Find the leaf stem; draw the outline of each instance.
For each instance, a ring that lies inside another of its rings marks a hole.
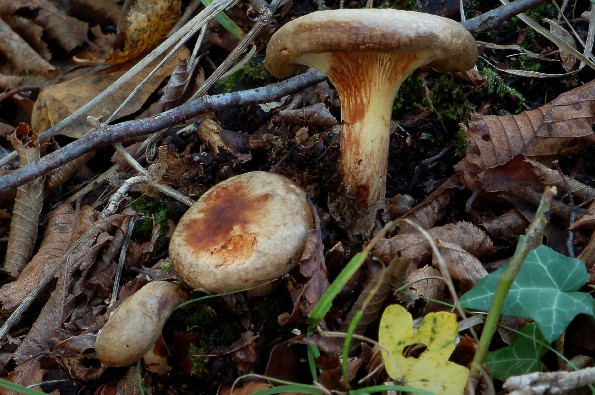
[[[556,187],[547,187],[544,192],[541,201],[534,218],[527,230],[525,237],[520,240],[515,253],[511,260],[509,265],[500,278],[489,310],[474,358],[471,367],[468,386],[477,380],[494,334],[501,316],[501,313],[510,289],[522,265],[530,251],[538,247],[542,243],[543,231],[548,222],[549,212],[553,199],[557,192]]]

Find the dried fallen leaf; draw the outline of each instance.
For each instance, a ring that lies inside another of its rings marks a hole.
[[[180,0],[136,0],[131,2],[129,10],[124,20],[119,27],[118,38],[117,36],[113,51],[104,62],[108,64],[116,64],[123,63],[136,58],[157,46],[168,33],[180,17]]]
[[[445,242],[457,244],[471,254],[479,258],[490,254],[495,251],[492,242],[483,230],[472,224],[467,222],[461,222],[453,224],[448,224],[444,226],[433,228],[427,231],[433,239],[437,239],[441,242]],[[411,234],[399,234],[389,239],[381,239],[372,253],[384,262],[390,262],[393,257],[400,253],[404,257],[411,260],[414,265],[418,265],[430,258],[432,253],[429,245],[426,239],[419,233]]]
[[[43,204],[43,178],[39,177],[28,183],[17,188],[14,208],[4,267],[12,276],[17,277],[28,263],[33,251],[37,236],[39,217]],[[37,133],[26,124],[20,123],[14,133],[8,136],[9,140],[20,157],[20,166],[24,167],[40,159],[40,147]]]
[[[33,49],[17,34],[0,17],[0,53],[13,64],[15,73],[29,72],[42,73],[53,70],[55,68],[51,65]],[[2,71],[6,73],[12,72],[12,70],[7,70],[3,66]]]
[[[58,207],[49,214],[49,219],[47,229],[42,243],[37,253],[23,270],[20,276],[16,281],[6,284],[0,288],[0,303],[4,312],[11,311],[15,309],[22,301],[37,285],[40,280],[48,271],[55,260],[61,257],[68,247],[77,222],[77,217],[70,205],[66,204]]]
[[[121,67],[115,70],[88,75],[48,87],[41,92],[35,104],[32,114],[32,125],[35,130],[43,131],[56,124],[91,100],[108,87],[127,71],[128,67]],[[138,110],[164,79],[171,74],[176,65],[178,58],[188,57],[188,51],[182,47],[174,56],[167,60],[117,115],[119,117],[131,114]],[[100,119],[107,119],[120,105],[132,90],[136,88],[157,64],[157,59],[128,81],[115,93],[89,111],[88,115]],[[92,128],[85,117],[81,117],[62,130],[61,134],[75,138],[80,138]]]
[[[595,133],[592,127],[595,117],[595,80],[587,84],[564,93],[552,101],[537,109],[523,112],[517,115],[489,116],[474,115],[467,131],[469,144],[472,148],[468,152],[466,158],[457,164],[455,168],[466,185],[473,190],[480,190],[476,176],[485,170],[505,163],[521,154],[534,159],[558,157],[573,152],[587,144],[595,143]]]

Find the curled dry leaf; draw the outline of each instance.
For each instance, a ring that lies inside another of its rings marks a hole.
[[[43,241],[37,253],[31,260],[23,270],[18,279],[10,283],[6,284],[0,288],[0,303],[2,307],[2,311],[6,312],[14,310],[22,301],[37,285],[40,280],[48,271],[52,263],[63,255],[70,243],[71,238],[76,226],[77,216],[70,205],[64,204],[52,211],[49,215],[48,225],[44,237]]]
[[[37,230],[39,215],[43,205],[43,178],[38,178],[17,188],[15,201],[4,267],[12,276],[17,277],[29,261],[32,254],[37,237]],[[15,150],[19,155],[21,168],[40,159],[38,135],[27,125],[21,122],[14,133],[8,137]]]
[[[517,115],[489,116],[474,115],[470,122],[467,132],[469,145],[473,147],[467,154],[466,158],[457,164],[455,168],[466,185],[473,190],[478,190],[477,175],[485,170],[505,163],[521,154],[535,159],[557,157],[570,153],[583,146],[595,142],[595,133],[592,127],[595,116],[595,80],[583,86],[565,92],[552,101],[537,109],[523,112]]]
[[[480,280],[488,274],[486,270],[478,259],[458,245],[453,243],[441,241],[437,245],[445,261],[447,267],[452,278],[460,282],[465,287],[469,289]],[[437,268],[440,267],[435,256],[433,256],[433,266]]]
[[[44,59],[49,61],[51,57],[51,53],[48,49],[47,44],[42,40],[43,28],[26,18],[19,16],[9,16],[4,18],[5,20],[15,32],[25,39],[28,44]]]
[[[50,64],[40,55],[24,40],[10,28],[10,27],[0,16],[0,51],[8,61],[13,64],[15,70],[5,70],[6,67],[1,68],[3,72],[8,73],[14,72],[19,73],[27,72],[42,73],[53,70],[55,68]]]
[[[297,125],[307,125],[313,127],[331,127],[337,125],[338,123],[337,119],[331,114],[326,105],[322,103],[318,103],[298,109],[285,109],[280,111],[274,119],[275,122]]]
[[[465,250],[476,257],[480,257],[488,255],[495,251],[492,242],[483,230],[472,224],[467,222],[459,222],[454,224],[448,224],[444,226],[432,228],[428,232],[434,240],[438,239],[441,243],[445,242],[457,244]],[[432,252],[427,240],[419,233],[411,234],[399,234],[389,239],[383,239],[379,241],[376,247],[373,251],[373,254],[383,261],[388,262],[399,253],[406,258],[410,259],[413,264],[417,266],[431,256]]]
[[[588,209],[591,214],[584,216],[577,221],[572,228],[574,230],[595,230],[595,201],[591,203]]]
[[[179,19],[181,2],[178,0],[135,0],[130,3],[130,7],[123,21],[120,23],[118,35],[114,44],[114,48],[112,52],[103,62],[109,64],[116,64],[123,63],[136,58],[154,48],[163,40]]]
[[[529,222],[520,212],[515,209],[512,209],[499,216],[492,219],[481,224],[482,228],[486,230],[491,236],[513,243],[517,241],[519,236],[524,232],[529,224]]]
[[[417,205],[408,213],[403,217],[418,224],[425,229],[429,229],[436,223],[447,204],[450,202],[456,190],[461,187],[460,183],[456,177],[451,177],[438,188]],[[405,223],[400,223],[400,233],[415,233],[416,229],[410,225]]]
[[[124,66],[117,69],[91,74],[48,87],[41,91],[32,111],[32,125],[35,130],[43,131],[56,124],[89,102],[119,78],[128,70]],[[117,117],[129,115],[140,109],[147,99],[161,83],[163,79],[170,75],[176,66],[177,59],[187,57],[189,51],[185,48],[181,48],[178,52],[164,63],[143,86],[122,110],[118,112]],[[100,119],[107,119],[151,71],[161,59],[157,59],[128,81],[116,92],[107,99],[95,106],[87,115]],[[60,134],[74,138],[79,138],[86,134],[92,127],[88,122],[86,117],[80,117],[63,129]]]
[[[159,101],[163,106],[164,109],[171,109],[181,100],[189,84],[192,73],[189,67],[187,58],[177,60],[179,61],[173,72],[167,84],[164,88],[163,93]]]
[[[326,264],[324,256],[324,246],[322,242],[319,224],[317,223],[317,229],[312,229],[308,230],[307,238],[303,253],[299,263],[300,273],[305,276],[307,280],[305,284],[296,287],[290,293],[294,304],[292,313],[283,313],[278,318],[278,322],[282,325],[294,322],[300,322],[307,317],[329,285]]]
[[[78,172],[88,161],[94,157],[96,151],[91,151],[60,167],[50,173],[47,179],[44,194],[47,197]]]

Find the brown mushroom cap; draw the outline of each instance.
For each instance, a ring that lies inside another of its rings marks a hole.
[[[406,53],[426,52],[427,64],[438,71],[464,71],[473,67],[477,58],[475,41],[472,35],[457,22],[447,18],[418,12],[389,9],[342,9],[314,12],[294,20],[281,27],[272,37],[266,50],[266,64],[272,74],[279,78],[285,78],[296,72],[302,63],[300,59],[303,55],[329,52]]]
[[[271,173],[257,171],[243,174],[226,180],[207,191],[182,217],[171,239],[169,253],[173,266],[181,278],[193,288],[210,292],[222,292],[245,289],[263,284],[283,276],[297,263],[304,249],[308,231],[312,224],[312,215],[303,190],[285,177]]]

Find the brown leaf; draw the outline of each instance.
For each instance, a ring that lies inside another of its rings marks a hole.
[[[467,222],[460,222],[433,228],[428,231],[432,238],[445,242],[457,244],[471,254],[479,258],[491,254],[495,250],[491,241],[484,231],[472,224]],[[420,234],[399,234],[389,239],[381,239],[372,253],[384,262],[389,262],[393,257],[399,253],[404,257],[411,260],[413,264],[417,266],[421,263],[430,258],[432,253],[429,245],[426,239]]]
[[[515,244],[518,239],[519,235],[523,234],[530,222],[517,210],[513,209],[497,217],[482,223],[481,225],[490,235]]]
[[[450,201],[456,190],[461,187],[460,181],[456,177],[452,177],[447,180],[438,188],[412,209],[404,218],[408,219],[416,223],[425,229],[430,229],[440,217],[445,207]],[[400,226],[400,233],[414,233],[418,231],[409,224],[403,223]]]
[[[42,40],[43,28],[32,20],[19,16],[9,16],[4,18],[5,20],[16,33],[21,37],[44,59],[49,61],[51,58],[51,54],[46,43]]]
[[[591,214],[586,215],[582,217],[573,225],[572,230],[583,230],[585,229],[590,230],[595,230],[595,201],[591,203],[588,209]]]
[[[127,71],[128,67],[121,67],[115,70],[91,74],[48,87],[41,92],[34,106],[31,118],[34,130],[43,131],[56,124],[91,100],[108,87]],[[185,48],[181,48],[178,53],[165,62],[123,109],[118,113],[118,117],[129,115],[137,111],[160,84],[163,79],[170,75],[175,67],[178,57],[188,57],[188,52]],[[115,111],[128,95],[147,76],[161,59],[157,59],[128,81],[115,93],[89,111],[87,115],[100,119],[107,119]],[[80,117],[59,133],[69,137],[80,138],[93,128],[88,122],[86,117]]]
[[[37,238],[37,230],[39,217],[43,204],[43,178],[39,177],[28,183],[17,188],[14,208],[4,267],[12,276],[17,277],[29,261]],[[7,137],[20,157],[20,166],[24,167],[40,159],[40,150],[38,136],[27,124],[21,123],[13,133]]]
[[[119,64],[134,59],[157,46],[168,33],[180,17],[180,0],[136,0],[131,3],[130,9],[120,27],[113,51],[104,62],[108,64]]]
[[[455,280],[459,281],[466,289],[469,289],[480,280],[488,274],[486,270],[478,259],[463,249],[457,244],[442,241],[437,244],[439,249],[442,254],[451,277]],[[433,266],[438,269],[439,266],[436,257],[433,257]]]
[[[159,101],[163,106],[164,109],[171,109],[180,101],[185,93],[191,78],[192,74],[188,64],[188,59],[180,59],[167,84],[163,90],[163,94]]]
[[[44,7],[39,9],[38,14],[35,20],[39,24],[44,27],[46,34],[62,48],[67,52],[70,52],[77,47],[82,45],[86,39],[88,28],[88,24],[75,18],[68,16],[61,10],[56,7],[51,3],[41,0],[34,0]]]
[[[51,65],[33,49],[17,34],[0,17],[0,51],[8,61],[13,64],[17,73],[29,72],[38,73],[42,73],[56,69]],[[2,70],[5,72],[12,72],[9,70]]]
[[[293,309],[291,313],[283,313],[278,318],[279,324],[284,325],[294,322],[299,322],[310,313],[321,296],[329,285],[323,250],[323,244],[321,238],[320,229],[309,229],[305,248],[299,263],[300,273],[307,278],[306,283],[291,291],[290,294],[294,304]]]
[[[477,189],[477,185],[473,184],[477,174],[484,170],[503,164],[520,154],[536,159],[557,157],[567,154],[595,141],[595,134],[592,127],[595,116],[595,80],[587,84],[564,93],[542,107],[516,115],[490,116],[474,115],[467,131],[469,145],[473,147],[467,154],[466,158],[455,166],[461,177],[471,189]]]
[[[7,380],[13,383],[26,386],[43,382],[43,377],[46,372],[41,366],[40,359],[39,357],[29,359],[20,364],[8,375]],[[21,392],[10,391],[0,387],[0,395],[17,395]],[[30,389],[34,390],[41,391],[40,386],[35,386]]]
[[[50,269],[53,262],[61,257],[69,246],[71,238],[76,226],[77,217],[70,205],[65,204],[52,211],[49,215],[48,225],[41,245],[38,252],[24,269],[19,277],[16,281],[6,284],[0,289],[0,303],[4,312],[10,311],[14,310],[31,291],[36,287],[38,283]]]

